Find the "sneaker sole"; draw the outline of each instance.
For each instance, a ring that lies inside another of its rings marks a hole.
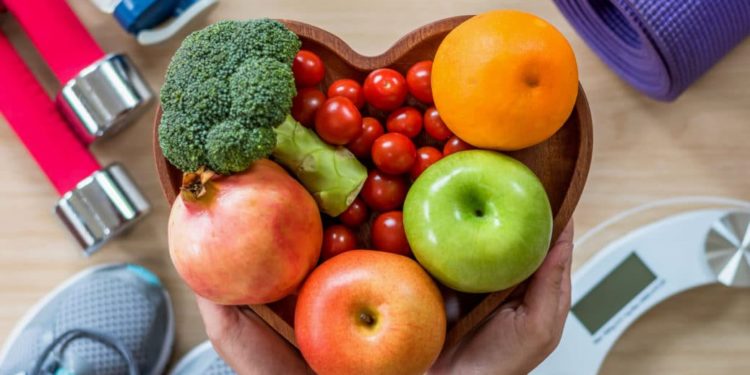
[[[4,363],[13,344],[23,330],[40,312],[49,302],[60,294],[64,290],[85,277],[97,271],[107,268],[129,264],[127,263],[108,263],[90,267],[84,270],[67,279],[45,296],[23,315],[20,321],[14,328],[6,341],[0,354],[0,363]],[[158,375],[162,374],[171,355],[175,334],[173,306],[170,297],[165,288],[162,287],[162,293],[165,298],[167,305],[168,318],[167,325],[167,341],[165,346],[160,353],[157,361],[157,365],[151,373],[144,375]]]

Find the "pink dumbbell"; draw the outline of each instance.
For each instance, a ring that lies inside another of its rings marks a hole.
[[[66,123],[49,97],[4,35],[0,32],[0,111],[34,158],[61,196],[55,207],[56,213],[82,246],[86,254],[96,251],[105,243],[144,216],[149,210],[149,204],[123,168],[118,163],[102,168]]]
[[[123,54],[106,54],[97,44],[78,19],[65,0],[48,0],[40,1],[18,0],[0,0],[0,7],[4,6],[18,21],[62,85],[62,89],[57,98],[56,104],[82,141],[87,144],[103,136],[113,134],[140,113],[152,98],[153,94],[145,81],[130,60]]]

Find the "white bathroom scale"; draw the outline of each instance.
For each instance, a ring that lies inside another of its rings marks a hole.
[[[718,283],[731,287],[750,287],[750,202],[710,197],[691,197],[659,202],[632,210],[604,223],[582,237],[582,241],[590,241],[603,230],[621,225],[620,233],[596,250],[596,254],[573,274],[572,303],[559,346],[532,374],[537,375],[583,375],[596,374],[609,351],[618,339],[641,315],[670,297],[696,287]],[[649,211],[652,217],[660,217],[645,224],[631,225],[624,233],[622,223],[639,216],[646,218]],[[662,210],[663,214],[654,216],[654,209]],[[581,240],[576,241],[576,252]]]

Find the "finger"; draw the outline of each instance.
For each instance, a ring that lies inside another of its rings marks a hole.
[[[568,243],[572,245],[574,237],[574,220],[570,219],[563,230],[558,237],[557,242],[556,240],[556,245],[560,243]]]
[[[565,279],[565,274],[572,257],[572,246],[573,231],[571,222],[560,235],[557,241],[548,254],[544,262],[531,279],[524,301],[524,305],[528,310],[529,316],[540,324],[551,325],[557,317],[562,296],[564,292],[563,286]]]
[[[572,253],[569,258],[563,273],[563,278],[561,288],[560,301],[558,311],[558,319],[564,322],[570,309],[571,305],[571,294],[572,286],[571,281],[572,257]]]
[[[571,255],[563,273],[563,278],[561,287],[561,291],[557,314],[555,328],[556,326],[556,332],[555,337],[559,339],[562,335],[571,304],[571,279],[572,255]],[[555,341],[555,346],[556,346],[559,341]]]
[[[528,283],[524,282],[517,286],[499,307],[498,310],[514,310],[523,304],[523,301],[528,287]]]
[[[207,334],[213,343],[220,341],[236,328],[239,323],[240,316],[240,312],[237,307],[220,305],[213,302],[200,296],[196,295],[196,300],[204,325]]]
[[[311,374],[312,372],[298,351],[288,342],[276,332],[252,310],[248,309],[241,312],[247,322],[241,332],[243,338],[242,343],[237,349],[234,363],[238,363],[235,369],[244,369],[237,374]]]
[[[285,340],[277,334],[261,319],[252,310],[243,311],[240,307],[219,305],[198,296],[196,298],[207,332],[216,351],[238,374],[260,374],[273,373],[302,374],[309,373],[308,367],[297,351]]]

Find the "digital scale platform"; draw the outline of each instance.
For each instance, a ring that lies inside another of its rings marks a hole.
[[[750,202],[710,197],[690,197],[658,202],[631,210],[603,223],[576,242],[576,251],[594,242],[594,238],[608,231],[612,240],[599,247],[594,256],[575,273],[572,279],[572,305],[559,346],[532,374],[537,375],[583,375],[596,374],[609,351],[621,335],[645,312],[672,296],[696,287],[717,283],[732,287],[750,287]],[[652,218],[656,209],[661,211],[658,220],[642,220]],[[637,227],[631,224],[640,215],[641,220]],[[699,208],[694,206],[711,206]]]

